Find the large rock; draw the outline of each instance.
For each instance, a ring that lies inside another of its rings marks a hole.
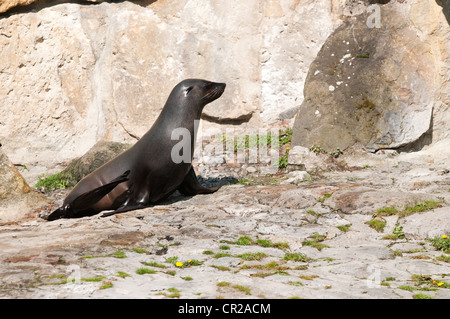
[[[42,207],[50,203],[50,201],[40,194],[33,191],[18,171],[14,165],[8,158],[4,152],[0,149],[0,223],[12,222],[19,220],[35,209]]]
[[[72,161],[64,170],[59,173],[59,178],[66,180],[66,187],[70,188],[74,186],[84,177],[98,168],[116,157],[121,153],[128,149],[131,146],[128,144],[115,142],[99,141],[84,155]]]
[[[298,112],[294,127],[293,144],[304,146],[319,145],[328,150],[345,149],[356,143],[360,143],[369,149],[375,150],[389,148],[397,148],[417,142],[422,145],[430,142],[430,136],[424,135],[435,130],[437,135],[441,134],[448,138],[442,119],[448,117],[448,97],[443,93],[448,91],[448,61],[448,25],[439,7],[429,1],[417,2],[407,5],[392,1],[388,5],[374,7],[354,17],[349,17],[326,41],[309,71],[305,86],[305,98]],[[433,124],[433,110],[437,116]]]

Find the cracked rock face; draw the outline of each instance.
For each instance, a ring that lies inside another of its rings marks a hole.
[[[36,1],[35,8],[31,5],[11,12],[0,19],[0,46],[2,53],[0,64],[0,80],[3,84],[0,90],[0,139],[8,155],[16,163],[53,167],[81,156],[100,140],[133,143],[149,129],[161,110],[173,86],[185,78],[203,78],[227,83],[227,90],[220,100],[206,106],[203,113],[205,125],[218,126],[224,129],[231,124],[243,124],[255,129],[282,119],[292,122],[295,112],[284,112],[297,108],[301,100],[304,78],[310,64],[338,18],[332,15],[329,1],[301,2],[294,5],[285,3],[267,7],[259,0],[230,2],[212,1],[205,4],[195,0],[168,0],[93,4],[63,3]],[[6,1],[11,6],[30,3],[34,1]],[[313,21],[306,20],[311,16],[317,16]]]
[[[356,16],[350,17],[330,35],[312,64],[305,85],[305,99],[298,112],[294,127],[293,144],[307,147],[319,145],[328,150],[345,149],[358,142],[370,150],[397,148],[416,142],[423,144],[431,143],[425,135],[434,129],[432,119],[434,114],[435,120],[440,122],[438,108],[449,101],[439,93],[443,90],[438,83],[448,77],[440,72],[449,53],[445,48],[446,36],[437,22],[433,25],[425,20],[419,13],[427,12],[444,26],[446,22],[439,9],[433,11],[429,5],[415,3],[409,7],[401,3],[393,2],[383,6],[376,6],[374,11],[363,12]]]

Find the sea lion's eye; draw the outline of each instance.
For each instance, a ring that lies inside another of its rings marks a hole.
[[[185,96],[187,96],[189,94],[193,87],[188,87],[185,91]]]

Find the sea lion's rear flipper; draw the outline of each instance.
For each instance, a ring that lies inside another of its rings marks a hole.
[[[128,176],[131,170],[127,170],[126,172],[114,179],[110,182],[99,187],[89,191],[82,194],[76,198],[70,203],[64,206],[60,207],[47,216],[47,220],[49,221],[61,218],[67,218],[82,217],[92,215],[98,212],[90,207],[95,204],[111,191],[119,184],[128,180]]]
[[[219,187],[208,188],[201,185],[198,180],[194,170],[192,166],[189,172],[185,177],[183,181],[178,188],[179,191],[184,195],[191,196],[199,194],[208,194],[216,192],[219,188]]]
[[[96,203],[115,188],[119,184],[128,180],[128,176],[131,170],[128,170],[118,177],[114,179],[110,182],[92,190],[82,194],[75,199],[73,201],[70,205],[74,212],[84,210],[90,207]]]

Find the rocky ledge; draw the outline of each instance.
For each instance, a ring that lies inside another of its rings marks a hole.
[[[421,165],[398,156],[378,163],[370,162],[349,169],[310,173],[298,171],[274,176],[251,176],[237,183],[223,186],[216,194],[188,197],[174,195],[165,203],[154,207],[103,218],[96,216],[86,218],[48,222],[37,216],[2,225],[0,229],[0,297],[5,298],[407,298],[450,298],[449,248],[450,222],[450,162],[443,160],[428,163],[425,156],[421,156]],[[52,200],[57,204],[64,194],[60,191],[52,194]]]

